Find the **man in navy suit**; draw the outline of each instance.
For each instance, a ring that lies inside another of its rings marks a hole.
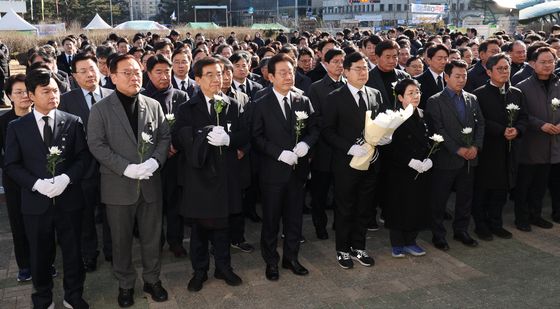
[[[268,280],[274,281],[279,280],[277,243],[280,219],[282,219],[284,236],[282,267],[289,269],[296,275],[308,275],[308,270],[299,263],[298,257],[301,234],[304,191],[304,185],[309,173],[309,161],[308,152],[318,139],[319,131],[314,120],[313,109],[308,98],[291,91],[295,80],[295,61],[286,54],[278,54],[270,59],[268,64],[269,78],[273,84],[273,90],[254,103],[254,112],[252,122],[252,134],[253,144],[259,154],[259,179],[261,187],[263,206],[263,220],[261,236],[262,255],[267,265],[265,275]],[[308,119],[303,120],[305,126],[298,137],[295,129],[298,112],[304,112],[310,115]]]
[[[449,50],[444,44],[437,44],[427,49],[427,56],[428,70],[416,77],[415,77],[421,85],[421,98],[419,108],[425,109],[427,100],[433,95],[442,91],[445,87],[444,70],[446,63],[447,65],[449,54]]]
[[[5,167],[6,171],[21,187],[22,202],[21,206],[26,232],[30,245],[32,278],[35,291],[32,295],[33,308],[54,308],[52,289],[53,285],[51,270],[51,263],[55,254],[55,235],[62,252],[64,275],[64,305],[68,308],[90,308],[82,297],[84,280],[85,278],[80,249],[80,240],[83,199],[80,183],[85,169],[90,160],[87,150],[84,128],[79,117],[56,110],[59,100],[59,90],[51,72],[45,69],[37,69],[27,74],[26,85],[29,96],[34,104],[34,111],[11,123],[8,128],[6,140]],[[47,158],[50,146],[57,146],[60,151],[61,162],[56,165],[55,171],[52,175],[47,169]]]
[[[56,62],[58,69],[68,74],[72,74],[71,65],[77,49],[76,45],[76,41],[71,37],[65,37],[62,42],[64,52],[57,57]]]
[[[80,117],[86,128],[87,125],[91,106],[114,91],[99,87],[99,72],[96,57],[83,54],[76,54],[72,63],[72,75],[80,87],[75,89],[62,95],[58,109]],[[98,242],[94,216],[96,207],[100,204],[99,177],[97,161],[87,167],[81,184],[85,200],[82,223],[82,256],[84,263],[84,268],[86,272],[95,271],[97,266],[97,257],[99,253],[97,250]],[[112,256],[110,233],[105,219],[104,222],[104,244],[103,248],[105,257]]]
[[[171,81],[173,88],[181,90],[187,93],[189,97],[192,97],[197,87],[196,82],[188,76],[191,64],[191,60],[189,56],[185,51],[178,49],[173,53],[171,58],[173,70],[172,73],[173,77]]]

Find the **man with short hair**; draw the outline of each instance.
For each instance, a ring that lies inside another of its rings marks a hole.
[[[166,301],[168,297],[167,291],[162,287],[160,279],[161,260],[160,251],[161,247],[162,199],[160,170],[167,158],[170,138],[168,125],[162,108],[158,102],[139,93],[142,85],[142,73],[140,65],[132,55],[118,55],[110,64],[111,78],[116,86],[116,91],[92,106],[88,126],[88,143],[90,151],[100,164],[101,184],[101,200],[105,205],[113,243],[113,272],[119,283],[118,303],[120,307],[128,307],[134,304],[134,288],[137,274],[132,262],[133,229],[136,221],[138,226],[143,269],[144,292],[149,293],[154,301],[159,302]]]
[[[7,131],[4,164],[6,173],[21,187],[21,211],[30,248],[30,262],[34,291],[31,297],[34,308],[54,308],[53,293],[52,262],[56,254],[56,242],[60,246],[63,260],[64,280],[64,306],[68,308],[85,309],[90,307],[82,298],[85,277],[80,249],[80,239],[82,216],[83,198],[80,183],[83,177],[84,171],[90,162],[82,123],[79,117],[56,110],[59,100],[59,90],[51,71],[44,69],[36,69],[28,73],[25,82],[29,97],[34,104],[34,111],[11,122]],[[54,168],[50,171],[49,157],[58,155]],[[59,153],[55,155],[55,146]]]
[[[375,54],[376,47],[378,44],[382,42],[382,41],[381,37],[375,34],[372,35],[362,40],[360,48],[362,53],[367,56],[368,64],[368,69],[371,70],[376,66],[377,62],[376,53]]]
[[[105,45],[101,45],[96,48],[96,54],[99,72],[100,74],[100,81],[99,83],[101,87],[114,90],[115,86],[111,80],[110,75],[109,68],[109,64],[108,62],[112,55],[116,54],[116,50],[111,46]]]
[[[444,44],[437,44],[427,49],[427,56],[424,60],[428,62],[428,69],[422,74],[415,77],[421,85],[421,98],[419,108],[425,109],[427,100],[432,96],[444,90],[445,85],[444,72],[445,67],[448,62],[449,50]]]
[[[171,80],[173,88],[181,90],[187,92],[190,98],[194,93],[196,89],[196,84],[194,80],[189,77],[190,66],[191,64],[191,59],[189,54],[185,52],[180,50],[176,50],[172,55],[171,59],[172,63],[173,70],[172,71],[173,75]]]
[[[67,73],[68,74],[72,74],[71,68],[72,60],[76,53],[77,49],[76,42],[73,38],[69,37],[65,37],[62,42],[64,52],[57,57],[56,62],[58,69]]]
[[[82,54],[77,54],[72,63],[72,74],[79,87],[68,92],[62,95],[58,109],[80,117],[87,128],[89,118],[90,110],[95,103],[108,96],[114,91],[99,87],[99,73],[95,57]],[[81,184],[85,202],[84,205],[82,221],[82,257],[85,271],[90,272],[95,271],[97,266],[98,246],[98,241],[95,220],[94,221],[96,207],[100,204],[100,192],[99,183],[100,179],[98,162],[94,161],[85,170]],[[106,257],[112,255],[110,248],[104,248],[104,254]],[[104,238],[108,237],[110,244],[110,235],[105,235],[109,230],[104,230]]]
[[[484,120],[476,96],[463,90],[467,80],[467,64],[461,60],[457,61],[453,60],[445,66],[445,75],[446,85],[445,89],[429,98],[426,107],[426,115],[427,123],[433,133],[441,135],[444,140],[440,149],[433,157],[432,185],[431,190],[432,202],[432,242],[436,248],[445,251],[449,250],[449,246],[446,240],[446,230],[443,224],[447,202],[454,187],[456,192],[455,211],[453,225],[454,239],[470,247],[476,247],[479,243],[470,237],[468,229],[471,213],[471,209],[475,171],[478,163],[478,154],[483,145],[484,129]]]
[[[488,39],[480,44],[478,51],[480,60],[468,71],[468,76],[467,83],[465,87],[465,91],[471,92],[483,85],[488,81],[489,77],[486,72],[485,66],[488,58],[492,56],[501,52],[500,44],[497,39]]]
[[[317,46],[317,51],[316,55],[318,60],[319,60],[315,66],[315,68],[307,73],[307,76],[311,78],[312,82],[315,82],[323,78],[326,74],[325,64],[323,58],[327,51],[336,47],[339,45],[338,42],[331,38],[332,39],[328,39],[320,41]]]
[[[509,54],[511,59],[511,63],[510,78],[514,76],[518,72],[524,68],[524,66],[528,65],[526,61],[527,57],[527,48],[524,42],[519,40],[511,43],[511,51],[507,54]]]
[[[246,94],[253,100],[256,94],[259,90],[263,88],[260,84],[249,79],[248,78],[251,61],[250,54],[244,51],[238,51],[232,55],[229,59],[232,63],[234,67],[233,74],[233,82],[232,87]]]

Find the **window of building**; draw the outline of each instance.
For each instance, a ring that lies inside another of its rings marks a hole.
[[[379,6],[379,10],[382,12],[384,12],[384,4],[380,4]]]
[[[401,11],[401,4],[397,4],[396,10],[399,11]]]
[[[460,9],[461,11],[465,10],[465,4],[464,3],[460,3]]]
[[[388,11],[393,11],[393,4],[388,4]]]
[[[453,3],[452,6],[452,11],[456,11],[457,5],[456,7],[456,3]]]

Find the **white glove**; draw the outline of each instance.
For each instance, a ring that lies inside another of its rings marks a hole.
[[[129,178],[134,179],[147,179],[152,175],[146,171],[143,171],[139,164],[129,164],[123,173],[123,175]]]
[[[70,182],[70,178],[65,174],[57,175],[54,179],[54,183],[53,185],[55,189],[48,197],[53,198],[62,194]]]
[[[285,163],[291,166],[297,163],[298,156],[293,152],[292,151],[284,150],[280,155],[277,160]]]
[[[299,157],[303,157],[307,154],[309,150],[309,146],[304,142],[300,142],[294,147],[293,152]]]
[[[152,176],[155,171],[159,168],[159,166],[158,161],[153,158],[151,158],[140,164],[138,166],[141,175],[139,176],[148,176],[148,177]]]
[[[424,159],[422,163],[422,167],[424,171],[425,172],[432,168],[433,167],[433,163],[431,159],[427,158],[428,159]]]
[[[352,156],[359,157],[366,156],[368,152],[366,148],[361,145],[353,145],[349,150],[347,153],[347,154]]]
[[[50,195],[54,192],[55,188],[53,184],[52,184],[50,180],[42,179],[38,179],[35,183],[32,189],[34,191],[36,191],[43,195],[50,197]]]
[[[215,126],[213,127],[211,132],[215,132],[217,133],[221,132],[225,133],[225,130],[223,126]]]
[[[424,171],[423,167],[423,163],[420,161],[415,159],[411,159],[408,165],[410,167],[415,170],[419,173],[423,173]]]
[[[207,138],[209,144],[215,146],[229,146],[230,142],[230,138],[228,134],[224,131],[212,131],[208,134]],[[221,127],[222,129],[223,130],[223,127]]]
[[[387,145],[387,144],[391,143],[392,139],[392,135],[390,136],[383,136],[379,141],[377,144],[379,146]]]

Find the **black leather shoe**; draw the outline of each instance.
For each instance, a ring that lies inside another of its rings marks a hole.
[[[551,229],[553,226],[554,225],[550,222],[546,220],[541,217],[531,220],[531,224],[539,227],[545,229]]]
[[[187,289],[192,292],[197,292],[201,290],[203,286],[203,284],[208,278],[207,273],[205,272],[195,272],[193,278],[189,281]]]
[[[112,265],[113,259],[112,255],[105,255],[105,261],[110,262]]]
[[[448,251],[450,248],[446,240],[444,239],[434,239],[436,238],[432,239],[432,240],[434,247],[440,250],[444,251]]]
[[[531,226],[528,224],[516,224],[516,228],[521,231],[526,232],[531,232],[532,230]]]
[[[133,305],[134,303],[134,289],[127,289],[119,288],[118,303],[121,308],[129,307]]]
[[[498,237],[504,239],[511,239],[512,237],[512,233],[503,228],[499,228],[495,229],[492,229],[492,234],[493,234]]]
[[[478,229],[480,230],[475,230],[475,233],[479,239],[486,241],[492,241],[493,239],[492,233],[487,229]]]
[[[455,233],[453,238],[458,241],[462,242],[465,245],[470,247],[474,247],[478,246],[478,242],[471,237],[467,232],[459,232]]]
[[[327,230],[324,228],[320,229],[316,229],[316,232],[317,238],[321,240],[325,240],[329,238],[329,236]]]
[[[554,216],[552,216],[552,221],[554,221],[556,223],[560,223],[560,216],[556,215]]]
[[[242,279],[230,269],[225,271],[219,270],[216,269],[214,275],[216,279],[224,280],[228,285],[233,286],[237,286],[242,284]]]
[[[97,264],[97,259],[89,258],[84,258],[83,262],[84,264],[84,271],[87,272],[92,272],[96,270]]]
[[[444,220],[451,221],[449,220],[453,220],[453,216],[447,211],[445,211],[444,216]]]
[[[144,283],[143,291],[151,295],[151,297],[154,301],[159,302],[163,302],[168,300],[168,293],[162,286],[161,281],[158,281],[152,284],[148,283]]]
[[[169,251],[173,253],[176,258],[183,258],[187,256],[187,252],[185,248],[181,245],[183,244],[174,244],[169,246]]]
[[[297,260],[292,260],[292,261],[284,259],[282,261],[282,267],[286,269],[290,269],[294,274],[301,276],[307,275],[309,272],[306,268],[301,265]]]
[[[265,274],[267,279],[271,281],[275,281],[279,280],[279,272],[278,267],[277,265],[273,265],[267,264]]]
[[[88,309],[90,308],[88,303],[83,300],[83,298],[77,298],[79,299],[69,300],[64,299],[63,301],[63,305],[65,308],[72,309]]]

